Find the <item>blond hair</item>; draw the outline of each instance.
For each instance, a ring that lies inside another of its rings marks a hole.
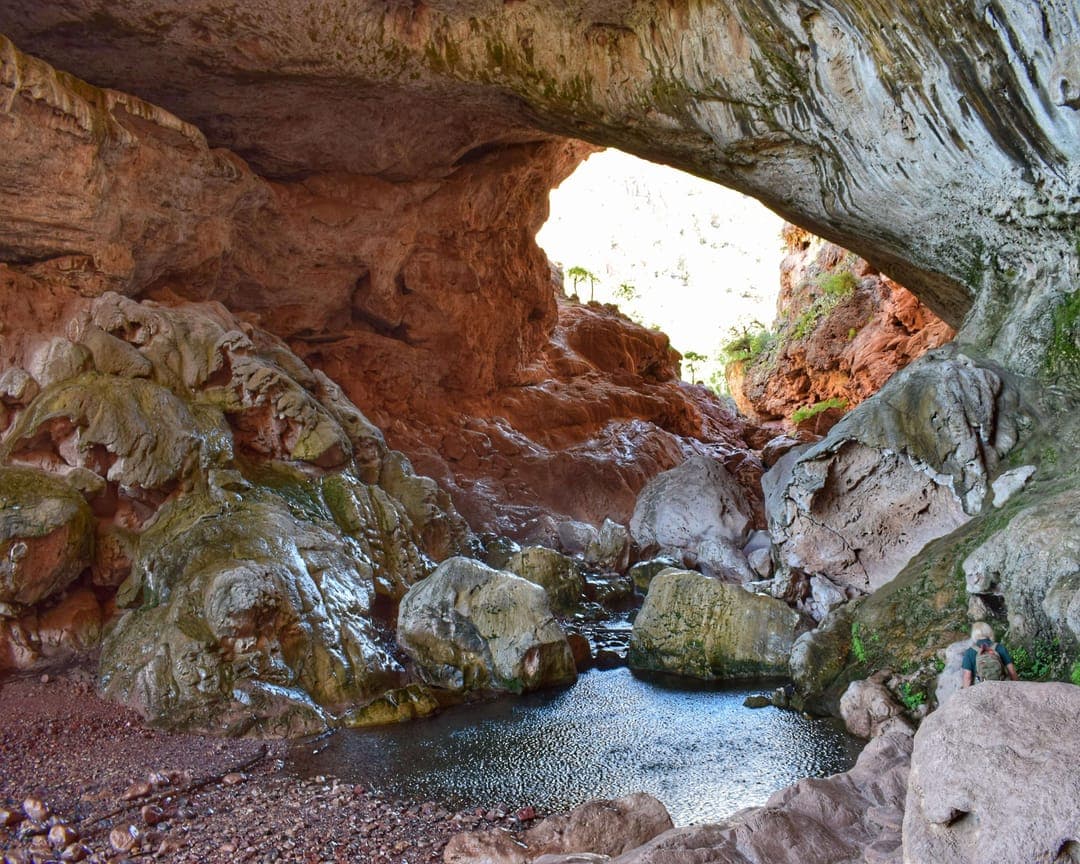
[[[976,642],[985,639],[993,641],[994,637],[993,629],[986,621],[978,621],[973,624],[971,630],[971,639]]]

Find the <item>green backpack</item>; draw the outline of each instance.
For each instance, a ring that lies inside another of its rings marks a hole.
[[[976,682],[991,680],[1000,681],[1006,679],[1004,664],[997,650],[997,643],[989,645],[976,645],[975,674]]]

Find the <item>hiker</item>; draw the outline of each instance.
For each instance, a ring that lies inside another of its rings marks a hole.
[[[973,646],[965,652],[962,663],[963,675],[962,687],[968,687],[975,683],[987,680],[1018,680],[1018,676],[1010,654],[1003,645],[994,642],[993,630],[988,623],[980,621],[973,624],[971,632]]]

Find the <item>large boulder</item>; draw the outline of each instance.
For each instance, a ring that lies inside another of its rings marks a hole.
[[[724,557],[716,548],[723,548],[727,554],[740,559],[739,568],[732,576],[737,580],[741,579],[747,566],[741,550],[753,527],[752,509],[741,485],[719,460],[704,456],[694,456],[676,467],[653,478],[640,493],[630,523],[630,530],[634,540],[645,552],[668,551],[689,554],[696,558],[703,550],[712,560],[721,561]]]
[[[341,712],[403,682],[405,672],[393,656],[393,647],[372,617],[377,593],[376,574],[390,559],[368,556],[374,550],[332,520],[329,508],[323,505],[321,518],[311,511],[322,501],[317,487],[291,489],[293,498],[235,480],[229,487],[213,487],[204,495],[190,495],[166,505],[143,535],[131,575],[119,589],[118,602],[128,609],[103,642],[99,684],[106,696],[133,706],[155,725],[231,734],[294,735],[321,731]],[[298,514],[290,505],[301,499],[310,511]],[[392,546],[396,537],[391,532],[383,545]],[[411,554],[400,549],[397,559]]]
[[[711,579],[693,571],[666,570],[653,579],[643,605],[634,622],[628,657],[630,668],[674,673],[708,680],[770,677],[788,675],[790,650],[800,629],[801,617],[781,601],[762,595],[750,593],[740,587]]]
[[[0,468],[0,616],[15,614],[66,588],[90,564],[93,547],[93,514],[83,497],[67,483],[45,472],[31,469]]]
[[[787,454],[763,478],[770,529],[784,570],[824,576],[855,595],[874,591],[894,578],[914,555],[931,540],[949,533],[981,511],[1004,457],[1018,442],[1021,430],[1031,422],[1020,407],[1020,395],[1002,374],[951,350],[941,349],[928,354],[892,378],[875,400],[848,413],[819,444]]]
[[[409,656],[426,682],[451,690],[493,689],[522,692],[573,681],[576,675],[572,652],[565,636],[553,616],[546,593],[540,586],[507,572],[496,571],[475,560],[457,557],[444,561],[428,578],[412,587],[401,602],[398,618],[397,642]]]
[[[1061,683],[986,682],[959,692],[924,721],[915,738],[903,827],[904,860],[919,864],[975,864],[1025,861],[1070,862],[1080,860],[1080,747],[1075,722],[1080,713],[1080,687]]]
[[[464,833],[452,837],[444,851],[444,864],[521,864],[567,853],[594,855],[601,861],[628,852],[672,828],[672,821],[664,805],[655,798],[644,793],[637,793],[613,800],[591,800],[567,813],[550,816],[517,836],[501,830]]]
[[[992,604],[1006,608],[1011,637],[1025,641],[1057,638],[1066,646],[1080,647],[1080,489],[1066,479],[1056,489],[1033,503],[1020,499],[1021,505],[1002,527],[988,537],[963,560],[962,567],[968,592],[990,600]]]

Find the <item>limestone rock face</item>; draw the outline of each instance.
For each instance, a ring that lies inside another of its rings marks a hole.
[[[628,852],[672,828],[671,818],[660,801],[644,793],[637,793],[613,800],[592,800],[567,813],[548,817],[523,833],[519,840],[502,831],[474,832],[456,835],[446,846],[443,860],[448,864],[526,864],[531,861],[555,859],[563,860],[562,853],[584,853],[597,856],[596,860],[607,861],[609,857]],[[592,860],[575,856],[575,860],[584,861]]]
[[[707,457],[695,457],[651,480],[641,492],[630,522],[631,534],[638,545],[647,552],[687,553],[714,561],[718,569],[729,570],[736,582],[745,576],[748,566],[741,551],[753,525],[752,511],[746,500],[740,485],[721,463]]]
[[[730,389],[742,412],[758,420],[795,422],[800,413],[810,415],[798,425],[821,435],[845,412],[880,390],[892,374],[926,352],[951,340],[955,332],[906,289],[874,270],[866,261],[789,224],[784,231],[787,255],[782,262],[776,321],[772,325],[773,336],[765,348],[751,359],[727,366]],[[836,409],[826,409],[826,403],[836,403]]]
[[[690,571],[667,570],[653,578],[643,605],[634,622],[628,656],[631,668],[675,673],[708,680],[782,676],[788,674],[788,658],[800,625],[800,616],[782,602]]]
[[[413,660],[421,676],[430,683],[454,691],[489,689],[522,692],[573,681],[576,676],[573,656],[566,638],[552,615],[546,594],[540,586],[509,573],[494,570],[473,559],[450,558],[408,592],[400,605],[397,634],[398,644]]]
[[[371,616],[375,597],[374,568],[384,563],[367,559],[358,543],[349,543],[334,522],[294,517],[285,501],[273,494],[210,487],[208,500],[195,496],[179,499],[162,512],[142,537],[132,576],[120,589],[119,602],[132,608],[109,634],[103,645],[100,676],[105,695],[136,707],[153,723],[177,727],[211,729],[220,733],[289,736],[323,730],[333,713],[399,684],[404,675]]]
[[[0,613],[6,616],[16,614],[67,587],[90,564],[93,545],[93,516],[84,499],[67,484],[43,472],[26,469],[0,468]]]
[[[1080,753],[1074,723],[1080,709],[1080,687],[1058,683],[986,682],[959,692],[925,720],[915,738],[903,827],[905,860],[946,864],[973,864],[984,861],[1075,860],[1080,829],[1080,778],[1075,769]]]
[[[231,734],[294,735],[322,730],[343,712],[405,682],[379,615],[393,609],[408,587],[431,571],[434,559],[469,546],[469,530],[431,480],[416,477],[406,459],[388,449],[381,435],[330,380],[306,366],[280,340],[241,322],[217,304],[139,302],[112,292],[87,299],[37,278],[18,274],[12,281],[38,297],[63,298],[63,306],[21,306],[13,294],[0,291],[0,303],[22,325],[15,340],[4,340],[5,360],[27,375],[9,374],[0,471],[8,569],[3,604],[18,615],[0,628],[0,668],[37,670],[96,650],[107,619],[95,590],[119,610],[101,650],[101,689],[160,725]]]
[[[1035,503],[1021,508],[1014,517],[963,560],[962,567],[968,592],[981,597],[999,598],[1004,601],[1013,638],[1033,639],[1039,634],[1053,633],[1066,645],[1080,645],[1080,495],[1080,491],[1065,484]]]
[[[766,474],[765,482],[770,529],[785,568],[822,576],[853,593],[872,592],[891,580],[928,541],[948,533],[982,510],[1003,457],[1017,444],[1022,429],[1031,422],[1020,409],[1020,395],[1000,374],[944,349],[921,359],[891,379],[870,409],[853,410],[819,444],[787,454]]]

